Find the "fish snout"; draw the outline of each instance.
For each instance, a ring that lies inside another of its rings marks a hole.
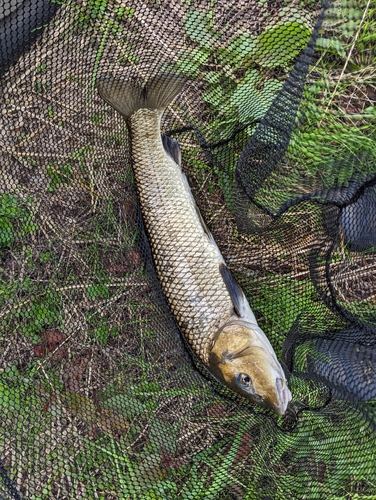
[[[279,415],[283,415],[287,408],[289,401],[291,401],[292,397],[291,393],[286,384],[284,380],[280,378],[276,378],[276,388],[278,396],[278,403],[273,403],[273,410]]]

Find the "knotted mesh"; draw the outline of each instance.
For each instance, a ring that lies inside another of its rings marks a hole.
[[[372,499],[376,494],[375,445],[375,292],[376,276],[375,7],[370,0],[292,1],[64,0],[4,0],[0,6],[1,146],[0,207],[0,498],[7,499],[320,499]],[[188,78],[184,90],[163,115],[162,131],[180,142],[183,169],[187,174],[196,201],[228,265],[245,292],[258,321],[284,365],[293,398],[284,417],[245,401],[215,381],[183,338],[161,292],[139,209],[131,166],[128,129],[121,117],[100,98],[95,86],[99,78],[131,79],[141,84],[162,73],[175,73]]]

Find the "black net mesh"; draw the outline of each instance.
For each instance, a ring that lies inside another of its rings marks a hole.
[[[376,308],[376,116],[375,112],[376,6],[371,0],[256,0],[190,0],[3,0],[0,5],[0,156],[0,499],[286,499],[376,499]],[[248,401],[216,382],[181,334],[161,291],[140,213],[132,172],[128,127],[119,115],[100,98],[95,85],[102,77],[145,84],[156,75],[171,73],[186,76],[187,84],[163,116],[162,131],[180,142],[183,169],[187,174],[196,201],[228,266],[245,292],[256,317],[283,364],[293,398],[283,417]]]

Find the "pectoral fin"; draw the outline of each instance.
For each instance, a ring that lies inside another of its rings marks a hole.
[[[236,314],[240,317],[245,317],[246,313],[246,299],[244,293],[232,274],[226,266],[227,265],[220,263],[219,268],[220,272],[230,296],[233,303]]]

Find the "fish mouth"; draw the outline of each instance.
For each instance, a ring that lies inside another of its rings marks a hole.
[[[286,411],[289,401],[291,401],[292,397],[291,393],[286,384],[281,378],[276,378],[276,387],[278,395],[279,404],[273,404],[272,407],[275,412],[279,415],[283,415]]]
[[[275,413],[280,416],[284,415],[287,409],[288,405],[292,398],[291,394],[285,382],[280,378],[276,378],[275,388],[277,393],[277,397],[263,398],[257,394],[253,396],[254,401],[271,410]]]

